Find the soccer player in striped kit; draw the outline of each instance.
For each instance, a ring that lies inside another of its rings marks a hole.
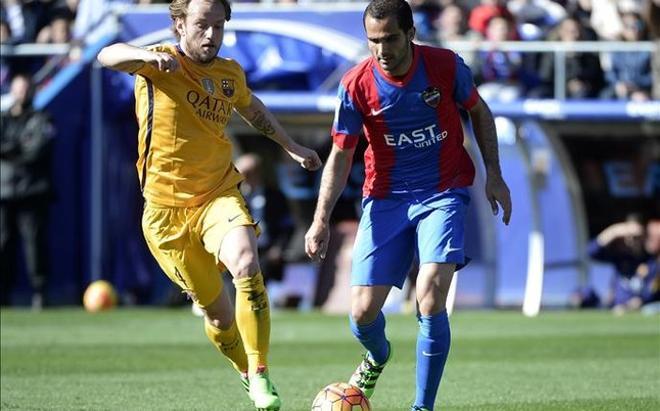
[[[463,231],[467,206],[470,200],[467,187],[473,183],[474,167],[463,145],[463,135],[459,112],[461,108],[469,113],[487,173],[485,192],[494,214],[502,207],[504,223],[508,225],[511,213],[510,191],[501,175],[495,127],[491,112],[476,90],[470,70],[459,56],[449,50],[413,44],[415,30],[410,6],[403,0],[373,0],[364,12],[364,25],[371,56],[348,71],[341,80],[332,132],[334,144],[324,170],[314,220],[306,235],[306,251],[312,259],[324,258],[329,238],[328,222],[333,208],[345,185],[358,139],[362,131],[369,144],[365,153],[366,178],[363,187],[362,215],[353,253],[350,326],[353,333],[368,352],[348,382],[361,388],[369,398],[373,395],[376,382],[392,354],[392,347],[385,335],[385,320],[381,309],[392,286],[401,287],[416,253],[419,258],[420,265],[416,290],[419,329],[417,338],[416,395],[412,410],[432,410],[450,345],[450,329],[445,306],[448,290],[455,270],[465,264]]]
[[[139,121],[139,155],[137,166],[145,202],[142,226],[148,246],[164,272],[205,311],[205,332],[211,342],[224,354],[239,373],[241,380],[257,410],[280,410],[281,401],[268,373],[268,356],[270,333],[270,308],[257,253],[257,225],[250,214],[237,186],[244,179],[232,163],[232,144],[223,131],[235,110],[257,131],[278,143],[301,166],[310,170],[318,169],[322,163],[315,152],[294,142],[265,106],[248,88],[243,70],[235,61],[217,57],[223,38],[225,22],[232,16],[228,0],[173,0],[169,8],[178,44],[163,44],[142,48],[119,43],[103,48],[97,59],[106,67],[135,74],[136,113]],[[221,274],[226,268],[233,275],[236,289],[235,309],[223,285]]]

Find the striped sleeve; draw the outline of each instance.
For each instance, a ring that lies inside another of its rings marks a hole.
[[[479,95],[476,88],[470,68],[465,63],[463,59],[456,53],[456,69],[454,89],[454,100],[464,108],[468,110],[472,108],[479,100]]]
[[[354,100],[342,82],[339,86],[335,110],[335,115],[332,130],[332,136],[334,144],[343,149],[349,148],[353,148],[357,145],[363,124],[362,117],[355,104]]]

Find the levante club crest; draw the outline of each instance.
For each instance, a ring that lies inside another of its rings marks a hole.
[[[226,79],[222,79],[221,82],[221,86],[223,94],[227,97],[232,97],[234,94],[235,89],[234,86],[234,80]]]
[[[437,107],[440,101],[442,96],[440,90],[435,87],[428,87],[422,92],[421,97],[427,105],[433,108]]]
[[[202,78],[201,81],[202,86],[207,93],[211,95],[213,95],[215,90],[215,86],[214,85],[213,80],[212,80],[208,78]]]

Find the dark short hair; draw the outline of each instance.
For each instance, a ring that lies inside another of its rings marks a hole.
[[[363,24],[365,23],[367,15],[368,16],[379,20],[395,16],[399,27],[403,32],[407,33],[414,25],[413,20],[412,10],[409,4],[404,0],[372,0],[367,6],[363,15]]]

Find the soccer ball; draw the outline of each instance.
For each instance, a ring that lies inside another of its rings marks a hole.
[[[356,387],[343,382],[337,382],[329,385],[322,389],[317,395],[313,402],[311,410],[314,411],[371,411],[371,406],[368,399],[360,389]]]
[[[108,310],[114,308],[117,303],[117,295],[113,287],[109,282],[102,280],[98,280],[91,283],[86,290],[83,297],[83,304],[85,309],[89,312],[96,312]]]

